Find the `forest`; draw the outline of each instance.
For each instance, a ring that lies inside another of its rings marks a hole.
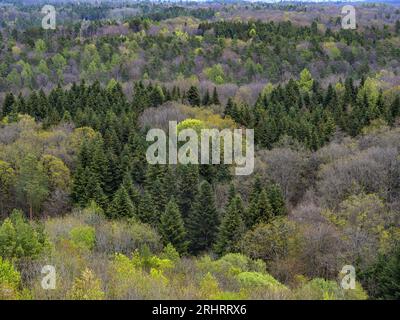
[[[400,4],[356,3],[357,29],[342,29],[341,4],[218,2],[160,3],[126,1],[76,4],[72,1],[54,3],[58,21],[55,29],[42,29],[42,3],[0,0],[0,300],[212,299],[217,300],[333,300],[400,299]],[[145,155],[150,143],[145,137],[151,128],[168,129],[169,121],[178,121],[178,129],[254,129],[255,167],[252,175],[236,176],[232,164],[149,164]],[[354,288],[343,287],[345,265],[355,269]],[[50,289],[42,281],[49,266],[55,270],[56,284]]]

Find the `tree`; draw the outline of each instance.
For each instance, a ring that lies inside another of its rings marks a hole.
[[[220,102],[218,94],[216,87],[214,87],[213,91],[212,100],[212,104],[219,105],[220,105]]]
[[[207,181],[204,181],[200,184],[199,193],[192,209],[189,215],[187,226],[190,243],[190,249],[193,253],[197,253],[203,250],[209,249],[214,242],[217,234],[219,221],[216,206],[214,193],[211,186]]]
[[[80,277],[75,279],[72,287],[68,295],[71,299],[76,300],[104,300],[105,294],[102,290],[101,280],[97,278],[93,271],[87,268],[82,272]]]
[[[276,216],[284,215],[286,214],[286,210],[284,197],[279,185],[275,184],[272,184],[268,189],[267,194],[268,192],[268,199],[271,205],[273,215]]]
[[[265,223],[269,222],[273,214],[273,210],[269,201],[268,197],[267,192],[263,189],[258,196],[254,198],[250,205],[247,215],[247,219],[246,223],[249,228],[261,222],[265,222]]]
[[[47,247],[48,243],[42,229],[33,227],[24,217],[21,211],[15,209],[10,216],[4,220],[0,228],[0,256],[6,258],[20,258],[24,257],[37,258],[42,251]]]
[[[211,100],[209,92],[209,90],[207,89],[204,95],[202,100],[202,104],[205,106],[207,106],[211,104]]]
[[[177,171],[178,173],[178,197],[177,201],[179,205],[180,211],[185,222],[186,223],[187,218],[191,209],[192,204],[195,200],[198,189],[199,174],[197,165],[187,164],[189,165],[178,165]]]
[[[188,244],[186,240],[186,232],[182,218],[178,207],[173,197],[168,203],[165,212],[161,215],[160,222],[160,231],[165,246],[170,242],[181,255],[186,252]]]
[[[49,154],[46,154],[41,157],[41,164],[49,182],[49,188],[55,189],[68,190],[70,185],[70,172],[68,168],[61,159]]]
[[[145,191],[143,196],[142,196],[140,200],[138,209],[137,214],[141,222],[146,223],[158,228],[160,221],[160,215],[155,204],[151,195],[148,191]]]
[[[14,103],[15,103],[15,99],[13,93],[7,93],[6,95],[3,103],[2,114],[3,117],[7,115],[12,112]]]
[[[375,263],[362,274],[363,281],[369,292],[372,298],[400,300],[400,247],[398,242],[389,253],[379,255]]]
[[[302,69],[304,70],[300,73],[299,86],[304,92],[310,92],[313,87],[313,85],[314,81],[310,72],[308,69]]]
[[[214,247],[215,252],[221,255],[230,252],[236,252],[238,242],[242,235],[244,230],[244,224],[242,219],[244,208],[240,196],[235,196],[235,197],[230,204],[222,220],[218,234],[216,243]]]
[[[17,192],[20,196],[29,206],[29,213],[30,219],[33,219],[33,215],[34,211],[38,210],[43,202],[49,194],[48,184],[48,180],[43,168],[43,167],[32,154],[28,154],[22,161],[16,187]]]
[[[191,86],[188,91],[187,96],[188,101],[191,106],[200,106],[201,102],[199,91],[197,87],[195,86]]]
[[[14,170],[9,163],[4,161],[0,160],[0,214],[3,215],[4,213],[4,205],[11,195],[11,191],[15,181],[15,172]]]
[[[18,272],[10,261],[3,259],[0,255],[0,300],[14,300],[18,299],[20,286],[21,286],[21,276],[19,272]]]
[[[120,186],[120,187],[114,195],[112,202],[109,209],[109,216],[113,218],[129,218],[134,216],[135,214],[135,209],[134,205],[133,205],[128,193],[123,185]]]

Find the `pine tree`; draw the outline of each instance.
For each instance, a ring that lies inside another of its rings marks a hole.
[[[173,197],[168,203],[165,212],[161,215],[160,224],[160,231],[165,246],[170,242],[180,254],[186,253],[187,248],[188,244],[186,240],[186,232],[182,218],[178,207]]]
[[[12,112],[14,103],[15,103],[15,99],[13,93],[10,93],[6,94],[3,105],[2,112],[3,117],[7,115],[11,112]]]
[[[138,209],[137,214],[141,222],[149,224],[157,228],[159,227],[160,219],[160,214],[154,201],[151,195],[148,191],[145,191],[144,194],[140,200]]]
[[[388,118],[390,124],[394,124],[395,120],[399,115],[400,117],[400,96],[396,96],[396,97],[390,107]]]
[[[131,201],[135,208],[138,208],[140,200],[140,196],[139,192],[135,186],[134,185],[131,177],[129,173],[126,173],[124,176],[123,181],[122,183],[126,191],[127,191]]]
[[[202,100],[202,104],[205,106],[207,106],[211,104],[211,100],[209,92],[209,90],[207,89],[204,95]]]
[[[112,218],[129,218],[134,216],[135,214],[135,210],[134,205],[133,205],[128,193],[123,185],[120,186],[120,187],[114,195],[114,196],[109,209],[109,216]]]
[[[250,228],[255,225],[261,222],[265,222],[265,223],[269,222],[272,217],[273,213],[272,212],[272,208],[268,198],[267,192],[263,189],[256,199],[254,198],[249,207],[247,214],[246,224],[248,228]]]
[[[208,249],[214,243],[218,230],[218,215],[216,206],[214,193],[211,186],[207,181],[204,181],[200,184],[199,193],[190,213],[187,226],[191,252],[196,253]]]
[[[192,204],[194,201],[198,192],[199,177],[198,166],[189,164],[187,165],[178,165],[177,172],[178,170],[178,197],[177,201],[179,205],[180,211],[185,222],[187,222],[187,218],[191,209]]]
[[[187,96],[188,101],[191,106],[200,106],[201,102],[200,100],[200,96],[198,88],[195,86],[191,86],[188,91]]]
[[[242,219],[244,208],[240,196],[236,196],[229,205],[227,211],[224,216],[221,223],[217,237],[217,240],[214,249],[217,254],[222,255],[229,252],[236,252],[237,243],[241,237],[245,229],[244,224]]]
[[[272,184],[268,189],[268,199],[270,203],[272,208],[272,212],[274,216],[279,216],[284,215],[287,213],[285,205],[285,200],[282,192],[280,187],[276,184]]]
[[[110,150],[109,149],[106,153],[107,165],[106,171],[103,176],[102,180],[104,183],[104,191],[107,196],[110,197],[117,191],[121,183],[121,174],[119,169],[119,165],[117,156]]]
[[[234,119],[235,119],[234,114],[234,108],[235,108],[233,100],[230,98],[229,97],[225,108],[224,114],[225,116],[229,116]]]
[[[229,204],[236,195],[236,188],[233,182],[231,184],[230,182],[229,188],[227,201]]]
[[[164,192],[164,187],[165,171],[165,167],[161,165],[148,165],[145,182],[145,190],[149,192],[152,198],[153,199],[157,199],[156,206],[158,211],[163,212],[167,203],[167,196]]]
[[[220,105],[220,102],[218,94],[216,87],[214,87],[213,91],[212,100],[212,104],[219,105]]]

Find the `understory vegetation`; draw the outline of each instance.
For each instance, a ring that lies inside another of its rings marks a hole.
[[[357,30],[341,30],[335,5],[208,4],[169,5],[141,3],[129,5],[103,4],[102,10],[90,4],[79,6],[67,3],[59,6],[60,28],[46,31],[37,26],[36,7],[16,4],[0,7],[0,234],[0,299],[317,299],[330,300],[400,299],[400,65],[400,12],[398,6],[368,4],[356,6],[362,13]],[[247,176],[235,176],[233,166],[225,164],[152,165],[146,161],[146,133],[153,128],[168,130],[169,121],[177,121],[178,129],[254,129],[255,147],[255,172]],[[349,265],[356,269],[355,289],[343,289],[341,269]],[[56,274],[55,289],[45,290],[43,286],[43,266],[54,266]]]

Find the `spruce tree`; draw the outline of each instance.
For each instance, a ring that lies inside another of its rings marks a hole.
[[[396,97],[390,106],[390,109],[388,117],[388,121],[390,124],[394,124],[395,120],[399,115],[400,117],[400,96],[396,96]]]
[[[231,182],[229,186],[227,202],[228,202],[228,205],[236,195],[236,188],[233,182]]]
[[[191,252],[198,253],[211,247],[215,240],[218,230],[218,213],[216,208],[215,197],[212,187],[207,181],[204,181],[200,184],[199,193],[189,215],[187,226]]]
[[[134,216],[135,214],[135,210],[134,205],[133,205],[128,193],[123,185],[121,185],[119,189],[117,191],[114,196],[111,204],[109,208],[109,216],[113,218],[130,218]]]
[[[134,185],[131,177],[129,173],[125,173],[122,184],[128,193],[129,196],[135,208],[137,208],[139,205],[140,200],[140,196],[139,192],[135,186]]]
[[[279,185],[275,184],[272,184],[268,189],[268,198],[272,208],[272,212],[274,216],[276,216],[285,215],[286,213],[285,200],[283,194]]]
[[[156,228],[160,227],[159,226],[160,220],[160,214],[154,201],[151,195],[148,191],[145,191],[141,199],[140,198],[139,206],[137,212],[137,214],[141,222],[149,224]]]
[[[186,240],[186,232],[182,218],[178,206],[173,197],[167,204],[165,212],[161,215],[160,224],[160,231],[165,246],[170,242],[180,254],[186,253],[188,244]]]
[[[243,204],[240,196],[236,196],[229,205],[227,211],[224,216],[221,223],[218,234],[216,243],[214,249],[217,254],[222,255],[229,252],[237,252],[237,244],[243,233],[245,229],[244,224],[242,218],[244,209],[243,208]]]
[[[202,100],[202,104],[205,106],[207,106],[211,104],[211,100],[209,92],[209,90],[207,89],[204,95]]]
[[[198,166],[196,165],[189,164],[185,165],[178,165],[177,172],[178,170],[178,197],[177,201],[179,205],[180,211],[185,222],[186,223],[192,204],[196,197],[198,190],[199,177]]]
[[[267,192],[263,189],[256,199],[254,198],[249,207],[247,215],[247,219],[246,224],[248,228],[250,228],[255,225],[261,222],[268,223],[271,219],[273,214],[271,205],[268,198]]]
[[[201,102],[200,100],[200,96],[198,88],[195,86],[191,86],[188,91],[187,96],[188,101],[191,106],[200,106]]]
[[[235,119],[234,116],[234,108],[235,108],[233,100],[230,98],[228,98],[227,105],[226,103],[224,114],[225,116],[229,116],[234,119]]]
[[[5,97],[3,105],[2,112],[3,117],[7,115],[11,112],[12,112],[14,103],[15,103],[15,99],[13,93],[7,93]]]
[[[213,91],[212,100],[212,104],[219,105],[220,105],[220,102],[218,94],[216,87],[214,87]]]

